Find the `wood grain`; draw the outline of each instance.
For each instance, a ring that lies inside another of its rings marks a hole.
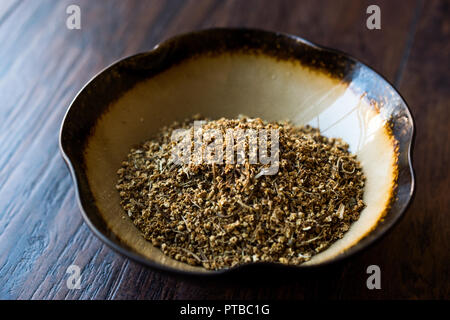
[[[149,1],[27,0],[21,1],[7,0],[0,4],[0,161],[0,299],[232,299],[399,298],[449,298],[449,244],[450,218],[448,210],[449,115],[448,100],[449,10],[447,1],[345,1],[193,0]],[[58,131],[65,111],[78,90],[98,71],[120,58],[149,49],[162,40],[179,33],[216,26],[253,27],[296,34],[314,42],[346,51],[373,67],[397,85],[410,105],[417,123],[414,163],[417,176],[417,195],[405,217],[391,233],[367,251],[342,263],[304,275],[298,273],[234,275],[218,279],[204,279],[188,278],[157,272],[139,265],[113,252],[91,233],[81,219],[71,179],[58,150]],[[369,4],[378,4],[382,12],[382,29],[371,31],[365,27],[366,9]],[[369,291],[366,287],[366,267],[377,263],[382,269],[382,290]],[[80,5],[82,15],[82,30],[68,30],[65,26],[66,8],[70,4]],[[66,269],[71,263],[82,267],[82,289],[68,290]]]

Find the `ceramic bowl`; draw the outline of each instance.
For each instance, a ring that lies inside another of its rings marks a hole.
[[[132,147],[144,141],[163,126],[199,113],[209,118],[216,119],[221,117],[234,118],[240,114],[270,120],[289,120],[300,125],[309,124],[320,129],[325,136],[342,138],[349,143],[351,152],[356,153],[367,178],[364,197],[367,206],[344,237],[306,263],[289,268],[307,269],[334,262],[362,250],[386,233],[403,214],[413,194],[414,180],[410,152],[414,128],[413,119],[405,102],[396,90],[380,75],[364,64],[344,53],[318,46],[296,36],[259,30],[241,29],[211,29],[177,36],[158,45],[153,50],[120,60],[100,72],[81,90],[71,104],[64,119],[60,134],[60,147],[74,180],[81,211],[85,221],[96,235],[111,247],[123,254],[146,265],[161,269],[191,274],[219,274],[230,270],[257,267],[262,264],[279,267],[287,267],[281,264],[253,263],[229,269],[211,271],[173,260],[146,241],[121,208],[119,196],[115,186],[117,179],[116,172]]]

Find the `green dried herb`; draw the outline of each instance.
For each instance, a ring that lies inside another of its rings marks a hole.
[[[280,262],[286,264],[300,264],[327,248],[334,242],[342,237],[364,208],[363,195],[365,177],[355,155],[349,153],[347,144],[340,139],[334,139],[321,136],[319,130],[309,126],[299,127],[287,122],[271,122],[243,117],[235,120],[221,119],[207,122],[203,127],[217,129],[224,133],[227,128],[257,129],[279,129],[279,169],[277,174],[256,177],[264,165],[249,163],[248,159],[242,164],[175,164],[170,161],[173,144],[170,138],[174,129],[191,127],[192,119],[163,128],[155,138],[132,150],[118,171],[119,180],[116,186],[120,194],[122,206],[135,225],[142,231],[144,238],[161,249],[163,253],[177,260],[209,269],[220,269],[250,262],[263,261]]]

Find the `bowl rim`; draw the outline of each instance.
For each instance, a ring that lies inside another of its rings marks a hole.
[[[187,32],[170,37],[156,44],[152,49],[123,57],[117,59],[99,71],[90,78],[75,95],[65,113],[60,127],[58,143],[61,155],[68,168],[74,184],[75,194],[80,212],[84,221],[92,232],[102,241],[115,251],[140,264],[160,271],[182,275],[205,276],[216,276],[235,272],[246,269],[258,267],[269,267],[275,269],[308,270],[317,269],[330,266],[359,254],[379,241],[399,222],[411,204],[415,193],[415,177],[412,160],[412,154],[416,133],[415,120],[405,99],[390,81],[385,78],[381,73],[349,54],[339,50],[316,44],[299,36],[283,32],[273,31],[257,28],[233,27],[214,27]],[[79,97],[90,85],[96,78],[105,73],[114,66],[126,60],[132,59],[140,55],[152,53],[157,49],[163,47],[176,40],[201,34],[219,32],[241,33],[251,32],[279,37],[289,38],[317,50],[343,56],[347,59],[372,71],[386,83],[400,99],[411,124],[411,131],[407,141],[406,153],[410,179],[410,187],[407,201],[392,220],[382,226],[376,237],[366,239],[368,235],[372,233],[373,229],[362,237],[359,241],[332,258],[316,264],[287,265],[273,262],[252,262],[225,269],[200,271],[192,270],[182,270],[156,262],[123,247],[112,240],[94,225],[87,213],[81,197],[79,178],[70,158],[64,149],[63,138],[63,130],[67,122],[68,115]],[[356,246],[366,238],[364,246]]]

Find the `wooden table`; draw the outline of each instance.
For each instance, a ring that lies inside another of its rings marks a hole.
[[[214,299],[229,298],[240,299],[303,298],[398,299],[449,298],[450,229],[449,198],[449,88],[450,18],[448,1],[335,1],[315,0],[309,1],[213,0],[169,1],[1,0],[0,12],[0,298],[7,299]],[[58,150],[58,133],[64,113],[80,88],[96,73],[117,59],[149,49],[162,40],[179,33],[214,26],[234,26],[262,28],[296,34],[314,42],[348,52],[374,68],[393,82],[408,102],[416,121],[417,132],[413,157],[417,180],[415,199],[400,223],[378,243],[359,255],[331,267],[307,274],[265,274],[209,279],[184,278],[151,270],[129,260],[114,252],[93,235],[81,218],[71,178]],[[382,290],[368,290],[366,286],[366,268],[373,263],[381,267]],[[366,7],[375,3],[381,7],[381,30],[367,30],[366,25]],[[71,3],[81,7],[81,30],[66,29],[66,9]],[[80,265],[82,273],[81,290],[69,290],[66,284],[68,265]]]

